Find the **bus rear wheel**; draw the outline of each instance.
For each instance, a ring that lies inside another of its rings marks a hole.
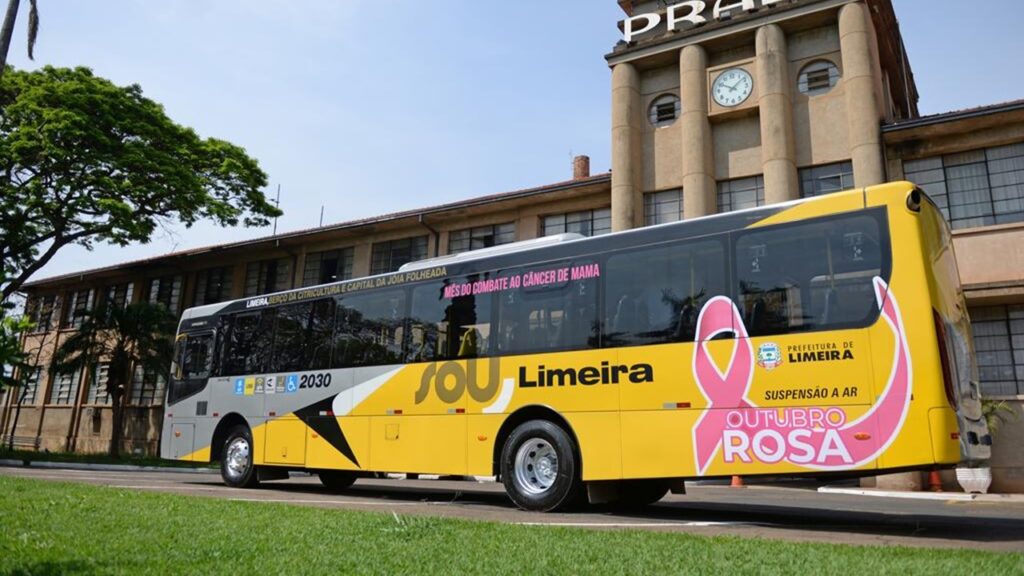
[[[226,485],[237,488],[252,488],[258,486],[258,478],[252,456],[253,450],[252,436],[248,426],[238,425],[229,432],[221,453],[221,476]]]
[[[352,486],[356,479],[355,473],[341,470],[321,470],[318,474],[320,480],[323,485],[330,490],[335,491],[342,491]]]
[[[581,492],[580,467],[573,439],[562,428],[548,421],[534,420],[523,423],[513,430],[504,444],[501,455],[500,468],[502,481],[509,496],[516,505],[525,510],[546,512],[563,508],[575,502]]]

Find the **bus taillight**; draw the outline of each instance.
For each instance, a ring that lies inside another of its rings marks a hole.
[[[945,393],[950,406],[955,410],[959,409],[956,395],[953,386],[953,378],[951,360],[949,356],[949,351],[947,343],[947,334],[945,324],[939,312],[933,309],[933,315],[942,369]]]

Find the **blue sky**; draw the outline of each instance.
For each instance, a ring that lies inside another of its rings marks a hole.
[[[527,0],[484,4],[460,0],[213,0],[39,0],[42,25],[34,62],[28,61],[24,50],[25,5],[12,44],[10,62],[17,67],[84,65],[120,84],[137,83],[178,122],[245,147],[270,176],[271,189],[282,186],[281,231],[317,226],[322,205],[329,223],[560,181],[569,178],[571,154],[590,154],[594,173],[610,166],[610,74],[603,58],[619,37],[615,22],[622,17],[615,0]],[[926,114],[1023,98],[1024,4],[1016,0],[959,1],[895,0]],[[267,235],[270,230],[197,228],[158,235],[147,245],[124,248],[65,249],[36,278],[76,271],[193,247]]]

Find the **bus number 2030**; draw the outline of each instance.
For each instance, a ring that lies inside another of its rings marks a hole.
[[[300,375],[299,389],[326,388],[330,386],[332,378],[331,373],[318,373],[314,374]]]

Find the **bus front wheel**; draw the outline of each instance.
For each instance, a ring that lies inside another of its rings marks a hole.
[[[501,479],[509,496],[516,505],[525,510],[546,512],[565,507],[574,502],[581,490],[580,465],[572,438],[560,427],[548,421],[534,420],[519,425],[509,436],[502,449],[500,465]]]
[[[258,478],[253,460],[253,444],[251,432],[247,426],[239,425],[232,429],[228,435],[221,453],[221,472],[222,478],[226,485],[237,488],[252,488],[258,486]]]

